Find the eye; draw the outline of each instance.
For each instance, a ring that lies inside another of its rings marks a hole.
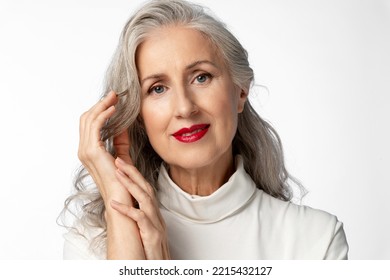
[[[196,82],[200,84],[203,84],[207,82],[211,79],[211,74],[203,73],[205,74],[202,74],[198,75],[195,79]]]
[[[165,87],[160,85],[156,85],[158,86],[155,86],[149,89],[148,93],[160,94],[164,93],[165,89]]]

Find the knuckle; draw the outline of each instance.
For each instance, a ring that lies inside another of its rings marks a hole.
[[[140,210],[139,209],[137,216],[138,216],[138,220],[141,222],[145,222],[145,221],[147,217],[144,211]]]
[[[78,158],[82,161],[84,161],[88,159],[89,157],[88,150],[83,149],[85,148],[79,147],[78,152]]]
[[[146,215],[144,211],[140,210],[138,212],[138,216],[139,220],[145,220],[147,216]]]
[[[91,115],[91,113],[89,109],[88,111],[84,112],[80,117],[80,124],[84,124],[87,123]]]
[[[156,196],[155,195],[154,188],[148,183],[146,183],[145,188],[148,194],[152,197]]]
[[[145,193],[144,196],[144,201],[149,204],[152,204],[153,200],[150,196]]]
[[[106,116],[103,114],[99,114],[96,118],[97,121],[102,122],[107,120]]]
[[[78,155],[77,153],[79,160],[83,161],[85,157],[85,156],[82,150],[79,149],[78,151]]]
[[[91,125],[91,129],[94,130],[101,128],[100,127],[99,122],[98,124],[97,120],[93,120],[95,121],[92,121]]]
[[[82,113],[80,117],[80,122],[84,122],[87,117],[89,111],[85,111],[87,112]]]
[[[143,193],[141,199],[141,203],[146,205],[149,206],[152,204],[153,204],[153,199],[145,193]]]

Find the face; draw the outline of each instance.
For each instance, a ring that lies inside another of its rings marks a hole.
[[[175,26],[160,28],[152,32],[144,42],[137,48],[136,61],[142,93],[141,114],[147,134],[151,144],[160,157],[173,168],[196,169],[206,167],[232,157],[232,141],[236,132],[238,115],[243,109],[246,98],[246,93],[233,84],[227,68],[213,45],[198,31],[188,28]]]

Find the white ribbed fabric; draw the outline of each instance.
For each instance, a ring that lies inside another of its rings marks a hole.
[[[257,188],[251,178],[244,170],[242,159],[239,155],[236,159],[236,171],[232,176],[229,181],[212,194],[204,197],[191,195],[180,189],[170,178],[165,168],[161,167],[158,181],[159,187],[157,195],[161,205],[160,210],[165,220],[168,231],[168,240],[172,259],[179,259],[347,259],[348,246],[342,224],[336,217],[320,210],[316,210],[306,206],[300,206],[273,198]],[[88,238],[84,239],[71,232],[65,235],[64,259],[102,259],[106,256],[104,252],[94,253],[88,249],[89,242]],[[92,237],[97,232],[86,234]]]

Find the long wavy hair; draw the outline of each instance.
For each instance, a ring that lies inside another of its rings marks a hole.
[[[139,117],[141,102],[140,86],[136,65],[136,55],[137,47],[147,38],[151,31],[164,26],[178,25],[197,30],[209,39],[219,52],[229,69],[231,78],[235,85],[248,92],[253,83],[254,77],[253,71],[249,65],[247,52],[240,43],[224,24],[200,6],[180,0],[155,0],[147,3],[138,10],[129,20],[122,31],[119,44],[106,74],[104,96],[112,90],[120,94],[119,102],[116,106],[116,113],[102,129],[101,134],[108,151],[115,157],[115,151],[112,138],[127,128],[131,143],[130,155],[136,167],[152,185],[156,187],[158,172],[163,160],[154,150],[151,145]],[[289,175],[285,167],[282,145],[279,136],[269,123],[262,119],[247,100],[243,112],[239,114],[237,131],[233,141],[233,153],[242,155],[244,168],[259,188],[273,197],[286,201],[291,200],[292,194],[291,181],[302,188],[298,181]],[[106,223],[104,217],[104,205],[103,200],[85,168],[81,166],[75,177],[74,185],[77,192],[65,201],[65,210],[69,210],[74,202],[79,202],[80,207],[78,217],[80,224],[103,229],[101,235],[94,239],[101,244],[105,244],[106,232]]]

